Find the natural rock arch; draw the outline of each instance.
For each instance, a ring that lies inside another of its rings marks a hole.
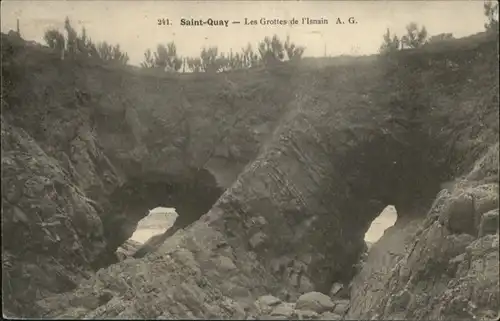
[[[175,231],[186,227],[198,219],[209,210],[222,193],[222,189],[218,187],[215,179],[209,171],[204,169],[193,169],[189,176],[177,178],[155,174],[144,174],[138,177],[130,177],[110,195],[109,200],[103,208],[104,214],[100,216],[103,223],[104,235],[107,241],[107,250],[98,257],[94,264],[95,268],[100,268],[116,262],[114,251],[129,238],[135,230],[138,222],[153,208],[160,206],[165,207],[175,207],[178,216],[173,226],[168,230],[170,235]],[[146,252],[154,249],[150,248]]]
[[[371,223],[387,205],[395,204],[400,218],[417,215],[426,216],[425,208],[429,206],[442,180],[448,173],[438,164],[428,163],[424,157],[421,162],[415,160],[415,150],[399,142],[379,129],[382,124],[374,125],[357,131],[355,136],[351,138],[352,129],[345,125],[327,129],[314,125],[309,130],[322,134],[314,135],[301,131],[301,123],[305,123],[308,115],[298,113],[293,124],[297,130],[277,132],[273,143],[240,175],[238,180],[215,205],[211,212],[224,213],[224,217],[213,221],[214,226],[236,244],[248,244],[247,250],[255,253],[269,271],[274,271],[276,277],[301,291],[301,287],[328,293],[332,283],[336,281],[349,281],[355,271],[351,267],[357,262],[364,247],[363,238]],[[428,153],[420,148],[419,153]],[[208,213],[208,220],[214,214]],[[334,258],[343,257],[340,261]],[[281,232],[276,235],[277,228]]]

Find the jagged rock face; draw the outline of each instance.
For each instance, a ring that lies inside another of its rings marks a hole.
[[[116,252],[118,259],[118,260],[122,261],[133,256],[134,253],[141,247],[141,243],[130,239],[125,242],[118,248]]]
[[[456,255],[479,235],[491,240],[491,225],[496,219],[488,187],[483,186],[476,192],[487,215],[462,211],[462,204],[471,204],[459,191],[445,214],[440,212],[423,231],[428,238],[420,244],[421,250],[405,252],[404,244],[418,239],[412,232],[417,230],[442,183],[449,175],[465,173],[462,167],[472,167],[473,162],[457,161],[464,150],[472,150],[478,155],[499,138],[487,132],[479,141],[460,132],[457,144],[448,149],[446,143],[453,126],[441,123],[443,114],[423,107],[433,106],[445,101],[454,106],[462,103],[469,93],[467,77],[453,82],[454,92],[450,92],[444,81],[433,74],[437,68],[428,65],[438,57],[424,55],[417,66],[409,64],[387,76],[386,65],[346,66],[326,70],[321,73],[302,71],[298,87],[289,86],[296,94],[269,139],[257,149],[251,135],[241,134],[249,139],[244,149],[229,152],[251,161],[205,215],[161,244],[157,250],[141,259],[129,259],[100,270],[74,291],[37,301],[38,316],[154,318],[244,318],[255,312],[254,300],[261,295],[271,294],[285,301],[294,301],[304,293],[315,291],[327,294],[334,282],[348,280],[357,272],[354,266],[365,247],[363,237],[371,222],[386,205],[395,204],[400,217],[394,228],[406,240],[398,242],[394,257],[375,264],[373,270],[382,271],[390,286],[377,297],[360,294],[362,281],[352,292],[351,315],[362,315],[372,299],[385,309],[372,316],[400,316],[401,311],[391,297],[405,288],[408,280],[390,272],[407,256],[405,263],[416,276],[422,270],[416,258],[428,256],[429,262],[443,253],[424,250],[448,236],[445,250]],[[88,192],[104,209],[115,207],[126,214],[127,205],[134,210],[120,218],[124,224],[111,235],[106,230],[120,226],[109,213],[100,216],[107,245],[122,242],[132,234],[133,221],[142,218],[135,212],[144,206],[175,206],[182,218],[183,204],[188,218],[198,215],[218,196],[216,187],[195,209],[180,195],[178,205],[164,203],[168,198],[175,199],[177,187],[197,181],[192,174],[205,157],[206,148],[197,149],[183,140],[170,143],[170,127],[155,123],[159,109],[152,108],[136,109],[137,117],[125,108],[110,106],[94,113],[95,139],[103,153],[108,154],[116,183],[105,193],[99,194],[92,180],[85,180]],[[115,73],[91,74],[97,84],[120,81],[123,85],[140,83],[135,76]],[[103,125],[102,113],[122,113],[126,130]],[[491,69],[475,69],[464,62],[467,76],[479,81]],[[125,119],[150,122],[153,133],[143,132],[141,127]],[[480,165],[475,165],[475,181],[488,179]],[[479,112],[487,118],[498,111],[489,104]],[[367,278],[363,270],[356,280],[368,280],[370,289],[375,292],[377,283]],[[195,199],[201,198],[204,184],[194,184]],[[442,95],[428,93],[437,83],[442,85]],[[476,301],[494,310],[496,304],[490,299]],[[465,274],[458,274],[474,286],[473,276],[461,270]],[[414,315],[425,315],[412,305],[406,307]],[[498,99],[498,83],[496,92],[488,92],[488,98]],[[374,244],[367,259],[367,265],[378,247]],[[433,316],[450,316],[449,312],[438,310]],[[436,288],[454,289],[453,282]],[[156,92],[152,94],[154,103],[161,104]],[[487,272],[488,280],[495,271],[491,265]],[[224,121],[215,117],[211,127]],[[487,125],[498,130],[497,120]],[[83,160],[82,168],[93,168]],[[470,221],[481,231],[470,229]],[[303,318],[317,317],[314,311]],[[133,139],[135,143],[130,147],[124,146]],[[441,222],[447,229],[434,227]],[[23,123],[10,119],[17,127]],[[342,303],[343,314],[349,304]]]
[[[38,304],[40,314],[73,317],[86,315],[91,318],[114,317],[139,318],[145,316],[152,318],[244,318],[247,312],[251,310],[253,302],[252,298],[262,293],[276,292],[277,280],[264,270],[253,256],[243,250],[229,246],[223,235],[212,228],[205,222],[197,221],[188,229],[180,231],[157,251],[140,260],[130,259],[101,270],[93,277],[83,282],[77,292],[49,298]],[[107,300],[97,300],[106,293]]]
[[[475,177],[476,181],[467,179],[458,184],[450,191],[445,189],[440,192],[424,219],[413,220],[392,228],[385,233],[381,240],[374,245],[363,268],[351,285],[351,307],[349,311],[348,319],[387,319],[448,320],[497,319],[500,304],[498,276],[499,274],[498,239],[498,144],[491,148],[485,156],[476,163],[473,170],[465,177]],[[476,173],[481,168],[482,174]],[[485,181],[496,182],[484,184]]]
[[[82,189],[74,184],[67,172],[63,170],[57,161],[45,153],[24,130],[8,125],[2,117],[2,251],[3,273],[3,299],[7,307],[14,312],[24,309],[26,314],[33,313],[30,309],[34,300],[44,297],[50,293],[68,291],[76,286],[80,281],[91,273],[90,265],[104,248],[106,244],[103,227],[95,203],[86,197]]]

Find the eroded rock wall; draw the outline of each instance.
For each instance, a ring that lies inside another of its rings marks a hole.
[[[2,119],[2,251],[3,273],[3,300],[9,310],[19,313],[21,309],[27,314],[32,314],[32,302],[53,293],[68,291],[72,289],[83,279],[91,274],[91,264],[105,248],[106,242],[98,205],[87,197],[81,186],[76,185],[71,178],[71,174],[64,170],[60,163],[43,151],[37,143],[23,130],[10,125]],[[87,177],[91,177],[91,170]]]
[[[383,236],[372,248],[360,273],[356,276],[351,285],[351,300],[348,319],[385,319],[448,320],[497,319],[500,303],[498,278],[499,274],[498,198],[498,144],[496,144],[476,163],[472,171],[450,189],[443,189],[437,196],[425,218],[408,221],[392,227]]]
[[[67,291],[94,269],[116,262],[113,251],[132,234],[136,224],[149,209],[159,205],[175,206],[184,214],[178,222],[183,228],[207,211],[222,192],[213,178],[203,167],[211,157],[242,163],[247,162],[256,152],[260,134],[251,132],[251,125],[258,122],[272,124],[283,105],[281,101],[268,101],[266,111],[246,107],[254,100],[261,101],[276,87],[281,97],[291,88],[276,86],[277,82],[241,82],[245,75],[236,75],[237,88],[232,87],[235,83],[226,79],[214,82],[187,77],[181,81],[189,89],[182,92],[176,79],[154,75],[138,75],[137,71],[116,69],[76,59],[62,60],[47,48],[29,46],[21,39],[2,34],[2,142],[2,159],[6,162],[2,174],[2,228],[8,250],[4,251],[5,262],[5,302],[11,312],[30,315],[33,301],[55,292]],[[32,255],[35,250],[26,251],[19,243],[32,247],[51,248]],[[238,95],[242,87],[257,91],[256,95]],[[246,112],[220,119],[234,109]],[[164,187],[151,194],[148,188],[155,184]],[[40,219],[54,225],[39,227]],[[57,254],[67,251],[66,247],[74,248],[70,255]],[[206,82],[215,85],[206,91]],[[38,202],[43,209],[35,214]],[[282,82],[290,78],[286,70]],[[23,237],[18,243],[15,237]],[[45,279],[39,275],[51,275]],[[221,126],[212,126],[219,121]]]

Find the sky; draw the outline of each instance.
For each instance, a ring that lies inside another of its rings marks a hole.
[[[65,16],[69,17],[74,28],[79,32],[83,26],[94,42],[105,41],[119,45],[130,57],[129,64],[138,65],[143,61],[145,49],[153,49],[159,44],[174,41],[180,56],[199,56],[202,47],[217,46],[221,52],[238,51],[249,43],[255,47],[266,36],[278,35],[283,40],[289,35],[292,42],[307,47],[304,55],[312,57],[346,55],[363,55],[376,53],[382,41],[382,37],[387,28],[399,35],[404,34],[405,26],[413,21],[426,27],[430,35],[449,32],[458,37],[470,35],[484,30],[485,17],[483,13],[483,0],[443,1],[88,1],[35,1],[5,0],[1,3],[1,28],[4,33],[16,28],[16,20],[19,19],[21,37],[43,43],[43,33],[50,28],[63,29]],[[205,21],[210,20],[229,20],[228,26],[181,26],[181,19],[201,19]],[[285,25],[260,25],[261,18],[269,20],[279,19],[288,21]],[[328,24],[302,24],[303,18],[309,18],[318,21],[328,20]],[[168,19],[171,25],[158,25],[158,19]],[[257,25],[245,25],[245,20],[257,20]],[[296,19],[298,24],[290,24],[291,19]],[[355,23],[347,22],[350,17],[354,18]],[[232,25],[231,21],[241,21]],[[339,18],[343,23],[336,23]]]

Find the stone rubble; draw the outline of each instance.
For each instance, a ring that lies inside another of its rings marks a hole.
[[[296,302],[285,302],[273,296],[269,295],[262,296],[257,299],[254,304],[256,306],[255,315],[250,316],[254,319],[259,320],[271,319],[276,320],[342,320],[348,308],[349,300],[333,300],[324,294],[312,291],[301,295]]]

